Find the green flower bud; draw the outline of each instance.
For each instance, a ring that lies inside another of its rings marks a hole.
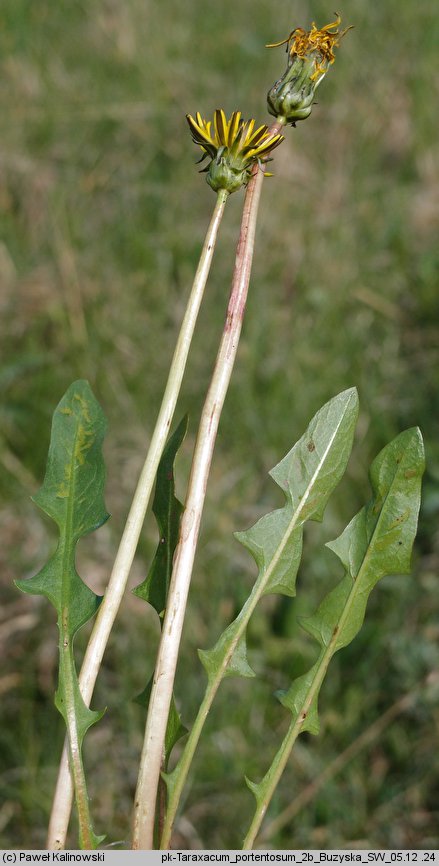
[[[269,113],[290,123],[307,118],[311,113],[315,92],[330,66],[335,60],[334,49],[349,28],[340,33],[338,26],[342,21],[339,15],[336,20],[320,29],[313,23],[310,31],[306,31],[301,28],[295,28],[284,41],[268,45],[267,47],[276,47],[287,44],[288,62],[287,70],[269,91],[267,97]]]

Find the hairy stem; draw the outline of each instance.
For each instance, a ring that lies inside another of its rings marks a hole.
[[[160,459],[172,420],[202,299],[212,260],[219,228],[228,196],[227,192],[220,190],[206,235],[194,281],[172,361],[166,388],[146,459],[140,475],[109,581],[86,652],[79,679],[80,690],[85,703],[89,705],[104,652],[126,585],[141,531]],[[73,800],[73,785],[69,766],[67,742],[65,743],[62,755],[49,826],[47,848],[58,850],[64,847]]]
[[[263,177],[263,172],[256,167],[247,189],[230,296],[225,325],[211,382],[202,411],[181,527],[179,543],[177,547],[150,700],[134,807],[133,849],[149,850],[153,847],[156,795],[160,774],[162,752],[174,681],[185,612],[207,483],[219,422],[237,351],[246,301],[253,257],[255,229]],[[276,123],[270,131],[278,128]]]

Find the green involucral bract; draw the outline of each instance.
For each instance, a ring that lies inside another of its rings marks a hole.
[[[80,578],[75,567],[76,546],[80,538],[100,527],[109,518],[104,502],[105,468],[102,453],[102,444],[106,430],[106,421],[87,381],[79,380],[71,385],[54,412],[46,473],[43,485],[33,500],[58,525],[59,539],[55,553],[37,575],[27,580],[16,580],[16,584],[23,592],[47,596],[58,613],[60,663],[58,685],[55,702],[66,723],[71,753],[70,757],[79,817],[81,847],[94,848],[104,837],[96,837],[91,826],[81,755],[82,742],[88,728],[102,717],[102,713],[91,711],[85,704],[80,693],[73,655],[73,639],[79,628],[96,613],[101,600]]]
[[[361,628],[369,595],[376,583],[385,575],[409,573],[411,552],[416,533],[421,491],[421,481],[424,468],[424,450],[420,431],[415,427],[402,433],[381,451],[371,466],[370,477],[373,494],[371,501],[353,519],[338,539],[327,545],[343,563],[345,574],[339,584],[327,595],[314,615],[301,621],[302,627],[320,644],[320,653],[313,667],[304,675],[295,680],[290,688],[280,695],[281,703],[291,711],[293,718],[288,732],[267,774],[259,784],[247,781],[256,798],[257,808],[252,827],[245,841],[246,847],[253,842],[270,799],[282,773],[296,738],[302,731],[318,734],[318,695],[330,661],[336,651],[350,644]]]
[[[335,60],[334,50],[350,27],[341,32],[337,29],[341,23],[341,17],[337,15],[336,20],[318,29],[314,21],[309,32],[299,27],[294,28],[287,38],[277,43],[272,43],[266,47],[274,48],[286,44],[288,57],[287,70],[267,93],[268,112],[276,117],[294,125],[296,121],[306,119],[311,113],[316,89]]]
[[[288,123],[294,123],[299,120],[305,120],[311,113],[317,87],[324,76],[315,81],[311,77],[315,64],[312,58],[304,58],[295,56],[282,77],[276,81],[267,94],[267,105],[269,113],[277,118],[282,117]]]

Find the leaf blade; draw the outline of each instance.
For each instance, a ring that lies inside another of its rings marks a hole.
[[[358,415],[358,394],[354,387],[336,396],[322,407],[312,419],[305,433],[283,459],[269,473],[277,485],[283,490],[286,500],[283,507],[263,516],[255,525],[245,532],[236,533],[235,537],[249,550],[260,570],[250,597],[238,617],[226,630],[211,650],[203,651],[202,662],[208,674],[212,679],[212,671],[223,663],[225,644],[235,641],[236,647],[256,605],[264,595],[275,593],[293,597],[296,593],[296,580],[302,552],[303,526],[307,519],[321,520],[329,497],[343,475],[351,452],[355,427]],[[297,490],[295,482],[297,474]]]
[[[94,615],[101,600],[80,578],[75,568],[75,548],[80,537],[93,531],[102,525],[109,517],[104,504],[103,493],[105,482],[105,468],[102,453],[102,445],[106,430],[106,420],[86,380],[79,380],[71,385],[54,411],[46,472],[43,484],[32,500],[58,525],[59,540],[57,549],[46,565],[32,578],[16,581],[17,588],[27,593],[45,595],[55,607],[60,618],[63,606],[69,608],[67,627],[69,638],[73,638],[80,627]]]
[[[353,518],[339,538],[327,545],[342,562],[346,570],[346,575],[340,583],[323,601],[315,615],[302,623],[306,630],[315,632],[317,619],[326,633],[339,627],[334,647],[334,652],[350,643],[361,627],[368,598],[373,587],[385,575],[410,573],[410,559],[416,533],[421,494],[421,482],[425,464],[422,437],[417,427],[402,433],[381,451],[371,466],[370,478],[373,495],[371,501]],[[351,621],[340,613],[348,603]],[[344,601],[337,596],[347,594],[348,580],[350,585],[350,596]]]

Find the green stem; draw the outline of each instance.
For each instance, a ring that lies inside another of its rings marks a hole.
[[[310,803],[327,782],[332,779],[355,757],[364,749],[370,746],[377,740],[392,721],[399,715],[405,712],[414,705],[419,695],[426,687],[426,683],[423,683],[402,697],[393,704],[364,731],[342,752],[300,792],[296,798],[289,803],[283,811],[274,818],[265,828],[260,838],[265,841],[271,838],[294,819],[306,805]]]
[[[158,466],[172,420],[205,287],[211,266],[218,233],[228,196],[227,191],[221,190],[218,194],[214,210],[205,238],[193,284],[172,361],[165,392],[147,455],[132,502],[105,595],[99,610],[86,652],[79,679],[80,690],[85,704],[89,705],[106,645],[123,596],[143,524]],[[66,743],[62,755],[49,826],[47,848],[58,850],[64,847],[73,800],[73,785],[69,767],[68,748]]]
[[[73,507],[76,496],[76,473],[72,470],[69,474],[70,494],[68,498],[65,525],[65,535],[62,541],[62,574],[61,607],[58,622],[60,638],[59,643],[59,687],[56,698],[56,702],[64,717],[67,731],[68,749],[72,780],[78,816],[80,847],[84,849],[95,849],[98,841],[92,827],[84,768],[82,758],[82,737],[78,727],[78,709],[76,697],[77,677],[73,651],[73,634],[69,617],[71,582],[71,571],[70,552],[74,547],[73,524],[74,526]],[[75,455],[78,442],[78,431],[77,429],[73,451]]]

